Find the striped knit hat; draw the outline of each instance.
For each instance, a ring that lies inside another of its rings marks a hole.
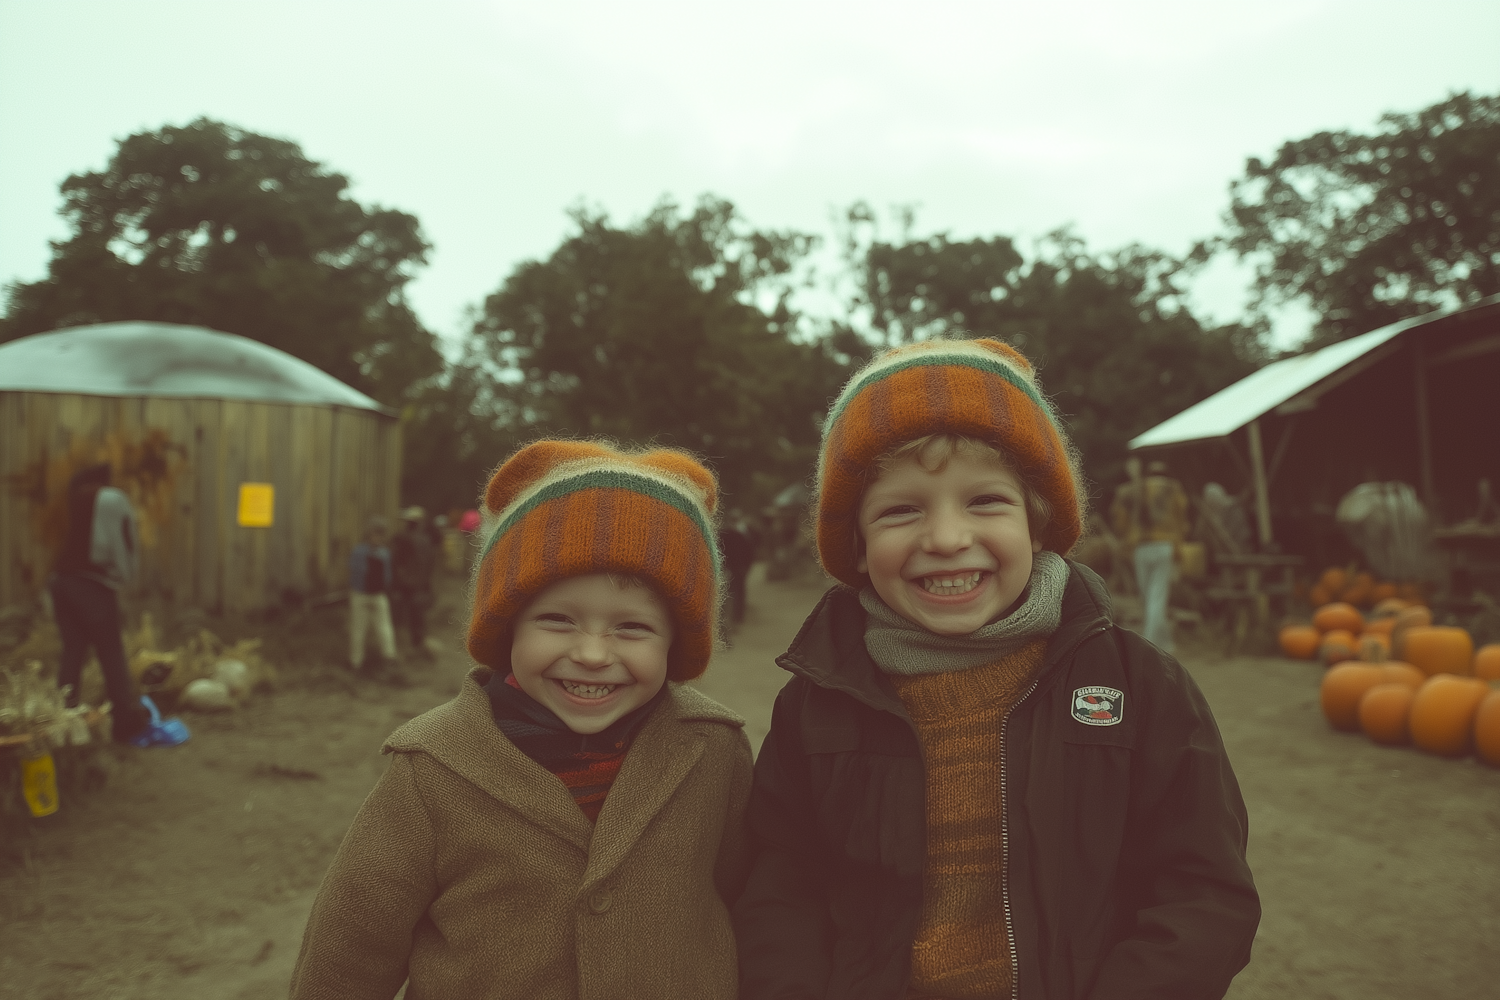
[[[1052,515],[1041,537],[1043,547],[1065,555],[1081,533],[1082,505],[1068,443],[1023,354],[995,339],[925,341],[888,350],[855,374],[836,401],[826,421],[818,469],[817,543],[823,567],[835,578],[858,589],[869,581],[857,568],[858,508],[878,458],[904,443],[934,434],[948,434],[981,440],[1001,450],[1020,477],[1050,504]]]
[[[509,668],[513,619],[538,592],[567,577],[600,573],[629,574],[646,580],[669,607],[675,632],[668,659],[668,679],[678,681],[696,678],[706,669],[717,633],[719,560],[715,539],[716,484],[713,474],[685,453],[664,449],[629,454],[596,442],[543,440],[515,452],[492,476],[484,496],[483,548],[473,579],[474,602],[466,646],[475,661],[501,671]]]

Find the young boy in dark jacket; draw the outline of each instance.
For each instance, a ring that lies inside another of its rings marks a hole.
[[[744,1000],[767,998],[1219,998],[1247,960],[1260,912],[1245,855],[1247,820],[1240,793],[1206,701],[1179,663],[1111,621],[1108,593],[1096,574],[1064,558],[1079,534],[1084,504],[1070,447],[1025,358],[1001,342],[927,342],[889,351],[855,375],[830,412],[819,462],[817,533],[821,563],[836,580],[779,663],[794,675],[777,699],[771,729],[756,764],[750,819],[759,854],[735,913]]]

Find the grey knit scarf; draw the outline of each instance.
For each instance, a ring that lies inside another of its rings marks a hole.
[[[871,658],[884,674],[919,675],[970,669],[993,662],[1011,654],[1033,640],[1054,633],[1060,624],[1062,600],[1069,572],[1067,565],[1059,554],[1044,550],[1033,557],[1033,571],[1024,593],[1023,603],[1007,616],[966,635],[949,636],[933,633],[903,618],[882,601],[870,586],[860,590],[860,601],[868,616],[864,641]]]

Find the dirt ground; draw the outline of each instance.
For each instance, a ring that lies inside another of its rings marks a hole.
[[[283,997],[317,884],[355,811],[383,768],[378,746],[396,725],[453,695],[467,666],[456,624],[459,584],[451,580],[436,629],[447,650],[433,663],[411,665],[394,681],[344,680],[331,666],[309,685],[288,683],[231,714],[188,717],[194,738],[181,748],[115,752],[105,787],[66,799],[61,810],[0,849],[0,997],[183,1000]],[[1265,912],[1251,964],[1232,985],[1231,998],[1471,998],[1497,995],[1493,954],[1500,932],[1500,773],[1472,762],[1441,760],[1327,730],[1316,705],[1317,667],[1282,660],[1217,656],[1203,642],[1183,655],[1215,709],[1251,814],[1251,857]],[[771,703],[785,676],[774,663],[822,588],[815,583],[769,584],[753,579],[748,620],[702,681],[703,690],[746,716],[757,748],[768,726]]]

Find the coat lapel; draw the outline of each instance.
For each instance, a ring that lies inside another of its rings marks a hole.
[[[519,750],[495,725],[488,697],[482,689],[490,673],[486,668],[474,668],[466,678],[457,698],[399,727],[385,743],[386,751],[426,753],[503,805],[517,812],[523,819],[554,834],[587,854],[594,830],[560,779]]]
[[[670,694],[637,736],[604,803],[597,822],[584,881],[585,888],[609,876],[620,865],[653,820],[663,810],[706,751],[708,738],[689,723],[701,720],[743,726],[743,720],[690,687],[673,684]]]

